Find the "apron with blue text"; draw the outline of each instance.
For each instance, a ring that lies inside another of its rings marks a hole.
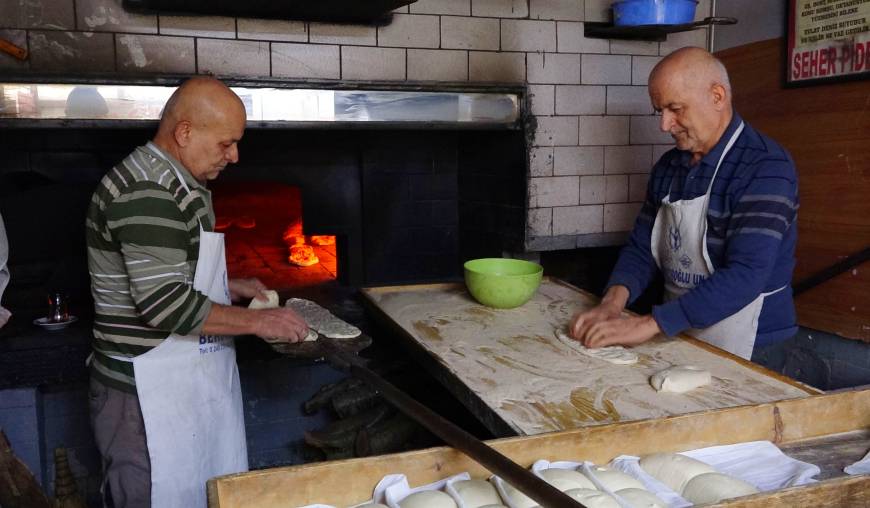
[[[707,223],[707,214],[713,182],[724,159],[744,129],[742,122],[729,140],[719,159],[706,193],[696,198],[670,202],[670,193],[663,198],[654,222],[651,239],[652,254],[665,279],[665,302],[681,296],[694,288],[713,274],[715,270],[709,256],[706,243]],[[747,360],[751,358],[758,326],[758,320],[765,297],[780,291],[785,287],[758,295],[754,300],[734,314],[709,327],[701,329],[688,329],[686,333]]]
[[[248,465],[241,392],[233,338],[221,336],[176,335],[172,334],[157,347],[132,359],[137,391],[145,426],[147,443],[151,466],[151,505],[156,508],[206,508],[206,481],[215,476],[247,471]],[[223,234],[203,231],[200,223],[200,241],[197,267],[194,275],[193,288],[207,296],[214,303],[230,305]],[[181,184],[190,195],[190,190],[179,173],[175,170]]]

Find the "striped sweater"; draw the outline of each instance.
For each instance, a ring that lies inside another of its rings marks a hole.
[[[653,308],[653,317],[664,332],[672,336],[690,328],[704,328],[721,321],[748,304],[761,293],[789,287],[765,299],[759,321],[755,347],[761,347],[792,337],[797,330],[795,311],[790,283],[795,262],[794,253],[797,236],[798,183],[794,164],[788,153],[773,141],[748,125],[727,154],[713,183],[707,216],[707,249],[715,270],[713,275],[682,296]],[[661,201],[669,192],[671,201],[694,198],[704,194],[727,142],[742,120],[736,113],[717,145],[694,166],[690,165],[691,155],[675,148],[665,153],[653,168],[648,185],[646,198],[627,245],[622,251],[608,285],[625,285],[630,291],[630,302],[637,298],[656,276],[657,269],[650,247],[652,227]]]
[[[104,176],[93,195],[86,221],[88,262],[95,308],[92,374],[106,385],[130,392],[136,392],[132,363],[117,358],[131,358],[145,353],[158,345],[172,333],[183,335],[199,333],[212,306],[208,298],[192,287],[198,256],[200,227],[211,232],[214,222],[210,193],[177,161],[150,142],[136,150]],[[184,178],[190,192],[185,191],[174,170]]]

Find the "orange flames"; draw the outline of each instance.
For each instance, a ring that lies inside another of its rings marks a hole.
[[[295,221],[286,228],[282,238],[289,248],[289,253],[288,261],[292,264],[300,266],[310,266],[320,262],[311,244],[318,246],[335,245],[335,236],[317,235],[307,237],[302,234],[302,225],[301,221]]]

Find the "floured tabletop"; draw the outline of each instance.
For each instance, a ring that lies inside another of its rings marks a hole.
[[[447,385],[452,392],[495,433],[503,433],[505,427],[520,435],[530,435],[585,426],[668,416],[721,408],[760,403],[809,396],[808,390],[752,367],[730,355],[690,339],[660,337],[632,349],[640,356],[634,365],[616,365],[575,352],[556,338],[555,330],[566,325],[578,310],[592,307],[599,301],[596,297],[558,280],[545,277],[535,296],[520,308],[505,310],[488,308],[474,301],[462,284],[447,284],[370,288],[362,290],[367,299],[433,359],[432,364],[460,382]],[[658,393],[648,384],[651,374],[671,366],[689,364],[711,371],[712,384],[683,394]]]

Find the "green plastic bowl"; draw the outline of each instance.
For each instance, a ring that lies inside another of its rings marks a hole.
[[[535,293],[541,282],[544,268],[539,264],[523,260],[495,258],[482,258],[468,261],[464,265],[465,283],[470,293],[478,302],[489,307],[507,309],[518,307],[526,303]]]

